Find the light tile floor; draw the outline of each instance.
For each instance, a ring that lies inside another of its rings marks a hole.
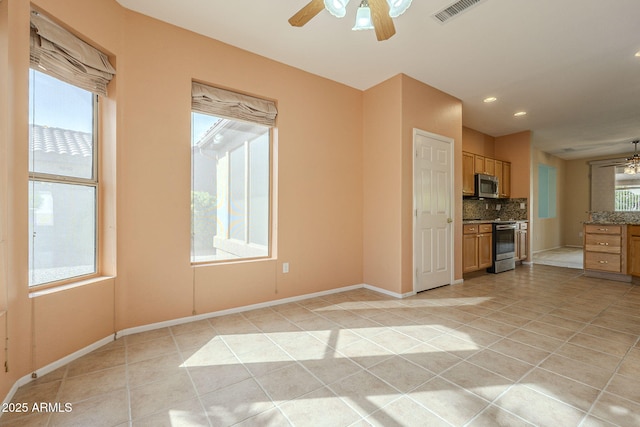
[[[535,252],[532,257],[533,264],[540,264],[579,269],[583,269],[583,249],[579,247],[561,247],[537,252]]]
[[[457,285],[438,288],[401,301],[363,289],[126,336],[19,389],[12,402],[71,402],[72,412],[28,415],[6,413],[0,420],[2,425],[153,426],[398,426],[640,426],[640,286],[584,277],[579,270],[537,265],[519,267],[514,271],[474,276]]]

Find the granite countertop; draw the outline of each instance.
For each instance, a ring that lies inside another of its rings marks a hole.
[[[589,212],[590,220],[584,222],[584,224],[597,224],[640,225],[640,212],[617,212],[601,211],[599,212]]]
[[[588,221],[584,221],[583,224],[589,225],[590,224],[600,224],[621,225],[640,225],[640,220],[636,220],[634,221],[621,219],[613,221],[615,220],[598,221],[592,220]]]
[[[514,221],[517,223],[521,223],[528,222],[528,220],[512,219],[507,219],[503,220],[503,219],[498,218],[496,219],[463,219],[463,224],[476,224],[489,223],[493,223],[507,220],[508,221]]]

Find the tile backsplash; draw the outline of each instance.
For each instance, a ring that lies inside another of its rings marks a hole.
[[[494,220],[499,218],[503,220],[528,220],[528,198],[513,198],[511,199],[486,199],[482,200],[472,199],[463,199],[463,220],[473,220],[477,219],[484,220]]]

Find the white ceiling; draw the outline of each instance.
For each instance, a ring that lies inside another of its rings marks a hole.
[[[640,57],[634,56],[640,49],[640,0],[484,0],[442,25],[432,16],[456,0],[415,0],[407,12],[394,20],[397,34],[387,41],[378,42],[373,31],[351,32],[359,0],[350,1],[346,18],[337,19],[324,10],[302,28],[290,27],[287,19],[307,4],[308,0],[116,0],[124,7],[353,87],[365,90],[401,72],[463,100],[463,125],[493,136],[499,136],[525,130],[533,130],[533,144],[540,149],[566,159],[572,159],[633,152],[631,140],[640,138]],[[485,105],[483,98],[497,96],[498,102]],[[516,118],[512,114],[521,110],[527,111],[527,116]]]

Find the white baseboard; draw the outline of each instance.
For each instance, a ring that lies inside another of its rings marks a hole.
[[[401,299],[413,296],[415,292],[401,294],[367,284],[358,284],[324,291],[244,306],[175,319],[121,330],[58,360],[38,369],[33,373],[24,376],[16,381],[5,398],[3,403],[10,403],[18,388],[34,380],[34,374],[38,377],[43,376],[111,342],[120,337],[182,324],[232,314],[294,302],[363,288],[396,298]],[[462,279],[455,282],[462,283]]]
[[[33,372],[22,377],[16,381],[3,401],[4,404],[10,403],[18,388],[32,381],[37,378],[45,375],[56,370],[73,361],[115,340],[114,335],[110,335],[85,347],[75,352],[49,364]]]
[[[415,292],[410,292],[403,294],[398,293],[374,286],[366,284],[362,285],[366,289],[370,290],[389,296],[399,299],[406,298],[415,295]]]
[[[222,310],[165,321],[126,329],[116,332],[116,337],[120,337],[137,333],[149,331],[166,327],[169,327],[191,322],[201,320],[233,314],[290,303],[347,291],[363,288],[365,285],[353,285],[345,287],[287,298],[260,303],[229,309]]]

